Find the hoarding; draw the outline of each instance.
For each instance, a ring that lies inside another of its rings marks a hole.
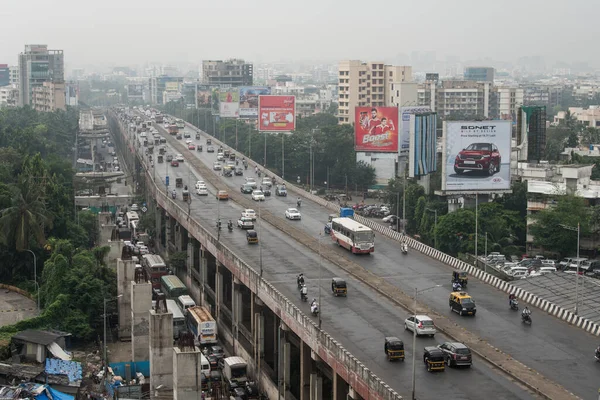
[[[258,119],[258,108],[259,96],[264,95],[270,95],[272,90],[268,87],[250,86],[239,87],[239,100],[240,104],[239,111],[239,117],[246,119]]]
[[[230,103],[232,102],[239,103],[239,91],[236,89],[232,88],[230,89],[222,89],[219,93],[219,100],[221,103],[225,102]]]
[[[447,121],[444,126],[444,138],[442,190],[453,191],[483,191],[506,190],[510,189],[511,128],[511,121],[493,120],[495,121]]]
[[[437,139],[436,135],[437,121],[437,113],[428,112],[430,113],[414,114],[410,115],[410,138],[409,177],[415,177],[427,175],[437,170]]]
[[[295,115],[295,96],[259,95],[259,116],[260,118],[259,131],[283,132],[292,131],[295,129],[296,116]]]
[[[220,117],[225,118],[237,118],[239,114],[239,103],[237,102],[220,102],[220,106],[219,111]]]
[[[399,135],[399,155],[407,156],[409,152],[410,142],[411,137],[410,130],[411,126],[410,119],[411,114],[427,113],[432,111],[429,106],[414,106],[409,107],[400,107],[400,115],[401,125]]]
[[[165,82],[165,90],[168,91],[172,91],[174,92],[179,91],[179,83],[177,82]]]
[[[369,152],[398,152],[398,107],[355,107],[355,150]]]
[[[210,108],[212,104],[212,98],[213,88],[207,85],[197,85],[197,108]]]
[[[143,96],[143,89],[144,85],[142,84],[128,84],[127,87],[127,93],[129,98],[142,98]]]

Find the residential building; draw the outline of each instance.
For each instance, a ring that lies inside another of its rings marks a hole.
[[[16,66],[10,66],[9,68],[10,80],[10,84],[16,87],[18,87],[20,78],[18,65]]]
[[[0,87],[0,108],[7,107],[12,107],[17,106],[18,102],[18,90],[14,85],[10,85]]]
[[[265,83],[275,78],[276,74],[274,69],[269,67],[261,67],[255,69],[253,78],[256,82],[257,83]]]
[[[239,86],[253,86],[253,64],[248,63],[241,59],[232,59],[227,61],[217,60],[205,60],[202,64],[202,80],[204,84],[213,85],[226,85],[234,87]]]
[[[575,119],[579,122],[588,127],[600,128],[600,105],[592,105],[588,109],[584,109],[581,107],[569,107],[568,111],[570,114],[572,119]],[[559,111],[554,118],[553,124],[557,125],[566,118],[566,111]]]
[[[563,85],[532,84],[528,84],[526,85],[521,85],[524,91],[523,105],[544,105],[550,108],[550,109],[560,104],[563,91]]]
[[[150,103],[155,104],[164,104],[163,101],[164,97],[163,94],[165,91],[174,92],[180,92],[180,88],[183,83],[183,77],[176,77],[161,75],[162,76],[152,77],[149,80]],[[172,98],[172,96],[167,96],[168,98]]]
[[[357,60],[348,60],[339,62],[338,71],[338,100],[339,104],[338,113],[338,120],[340,124],[354,123],[354,107],[367,106],[380,107],[393,105],[392,92],[393,94],[392,84],[412,81],[412,66],[396,66],[386,65],[382,62],[364,62]]]
[[[493,83],[494,79],[494,68],[490,67],[466,67],[464,71],[464,80],[467,81],[485,82],[489,82]]]
[[[35,110],[43,112],[51,112],[59,109],[66,110],[65,84],[64,82],[56,83],[48,81],[41,84],[43,85],[33,87],[32,91],[30,104]]]
[[[498,86],[493,88],[492,95],[494,102],[492,106],[491,116],[498,119],[516,121],[518,109],[523,105],[524,99],[524,89],[514,86]]]
[[[446,80],[444,81],[427,81],[419,86],[418,91],[418,105],[424,106],[428,106],[442,118],[452,115],[469,116],[477,116],[486,118],[490,117],[491,101],[492,83],[488,82]]]
[[[65,104],[68,106],[74,106],[72,107],[78,106],[79,94],[79,83],[76,81],[68,81],[65,86]]]
[[[418,84],[415,82],[401,82],[397,83],[392,83],[392,97],[391,102],[393,106],[402,107],[410,106],[414,106],[418,105]]]
[[[47,45],[26,45],[24,52],[19,55],[19,74],[20,80],[19,91],[19,106],[27,105],[31,104],[33,91],[34,88],[43,86],[44,82],[59,83],[64,83],[64,55],[62,50],[49,50]]]
[[[6,64],[0,64],[0,87],[6,86],[10,84],[10,69],[8,65]]]

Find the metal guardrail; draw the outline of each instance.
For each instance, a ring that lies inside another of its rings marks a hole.
[[[162,190],[157,186],[149,169],[145,168],[145,178],[148,183],[147,188],[156,200],[158,205],[164,209],[172,216],[176,218],[180,225],[199,241],[216,257],[218,261],[227,267],[235,277],[256,293],[263,302],[288,326],[324,360],[335,358],[344,367],[335,371],[358,393],[364,398],[386,400],[402,400],[401,396],[393,389],[374,374],[361,362],[332,337],[324,331],[272,285],[261,277],[259,273],[239,257],[236,253],[221,242],[210,232],[199,224],[194,217],[176,203]],[[121,133],[126,132],[118,116],[113,116],[119,123]]]

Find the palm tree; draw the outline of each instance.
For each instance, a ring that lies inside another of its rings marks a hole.
[[[0,241],[7,246],[14,245],[17,251],[21,251],[28,249],[31,236],[42,246],[45,242],[45,229],[52,227],[52,219],[43,200],[41,192],[37,185],[28,185],[21,188],[13,185],[13,195],[11,201],[11,206],[0,211]]]

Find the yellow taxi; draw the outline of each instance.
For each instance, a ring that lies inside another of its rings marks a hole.
[[[219,190],[216,196],[217,200],[227,200],[229,199],[228,192],[225,190]]]
[[[467,292],[451,292],[449,299],[449,305],[452,311],[457,312],[460,316],[466,315],[470,315],[475,316],[476,312],[476,307],[475,303],[471,297]]]

